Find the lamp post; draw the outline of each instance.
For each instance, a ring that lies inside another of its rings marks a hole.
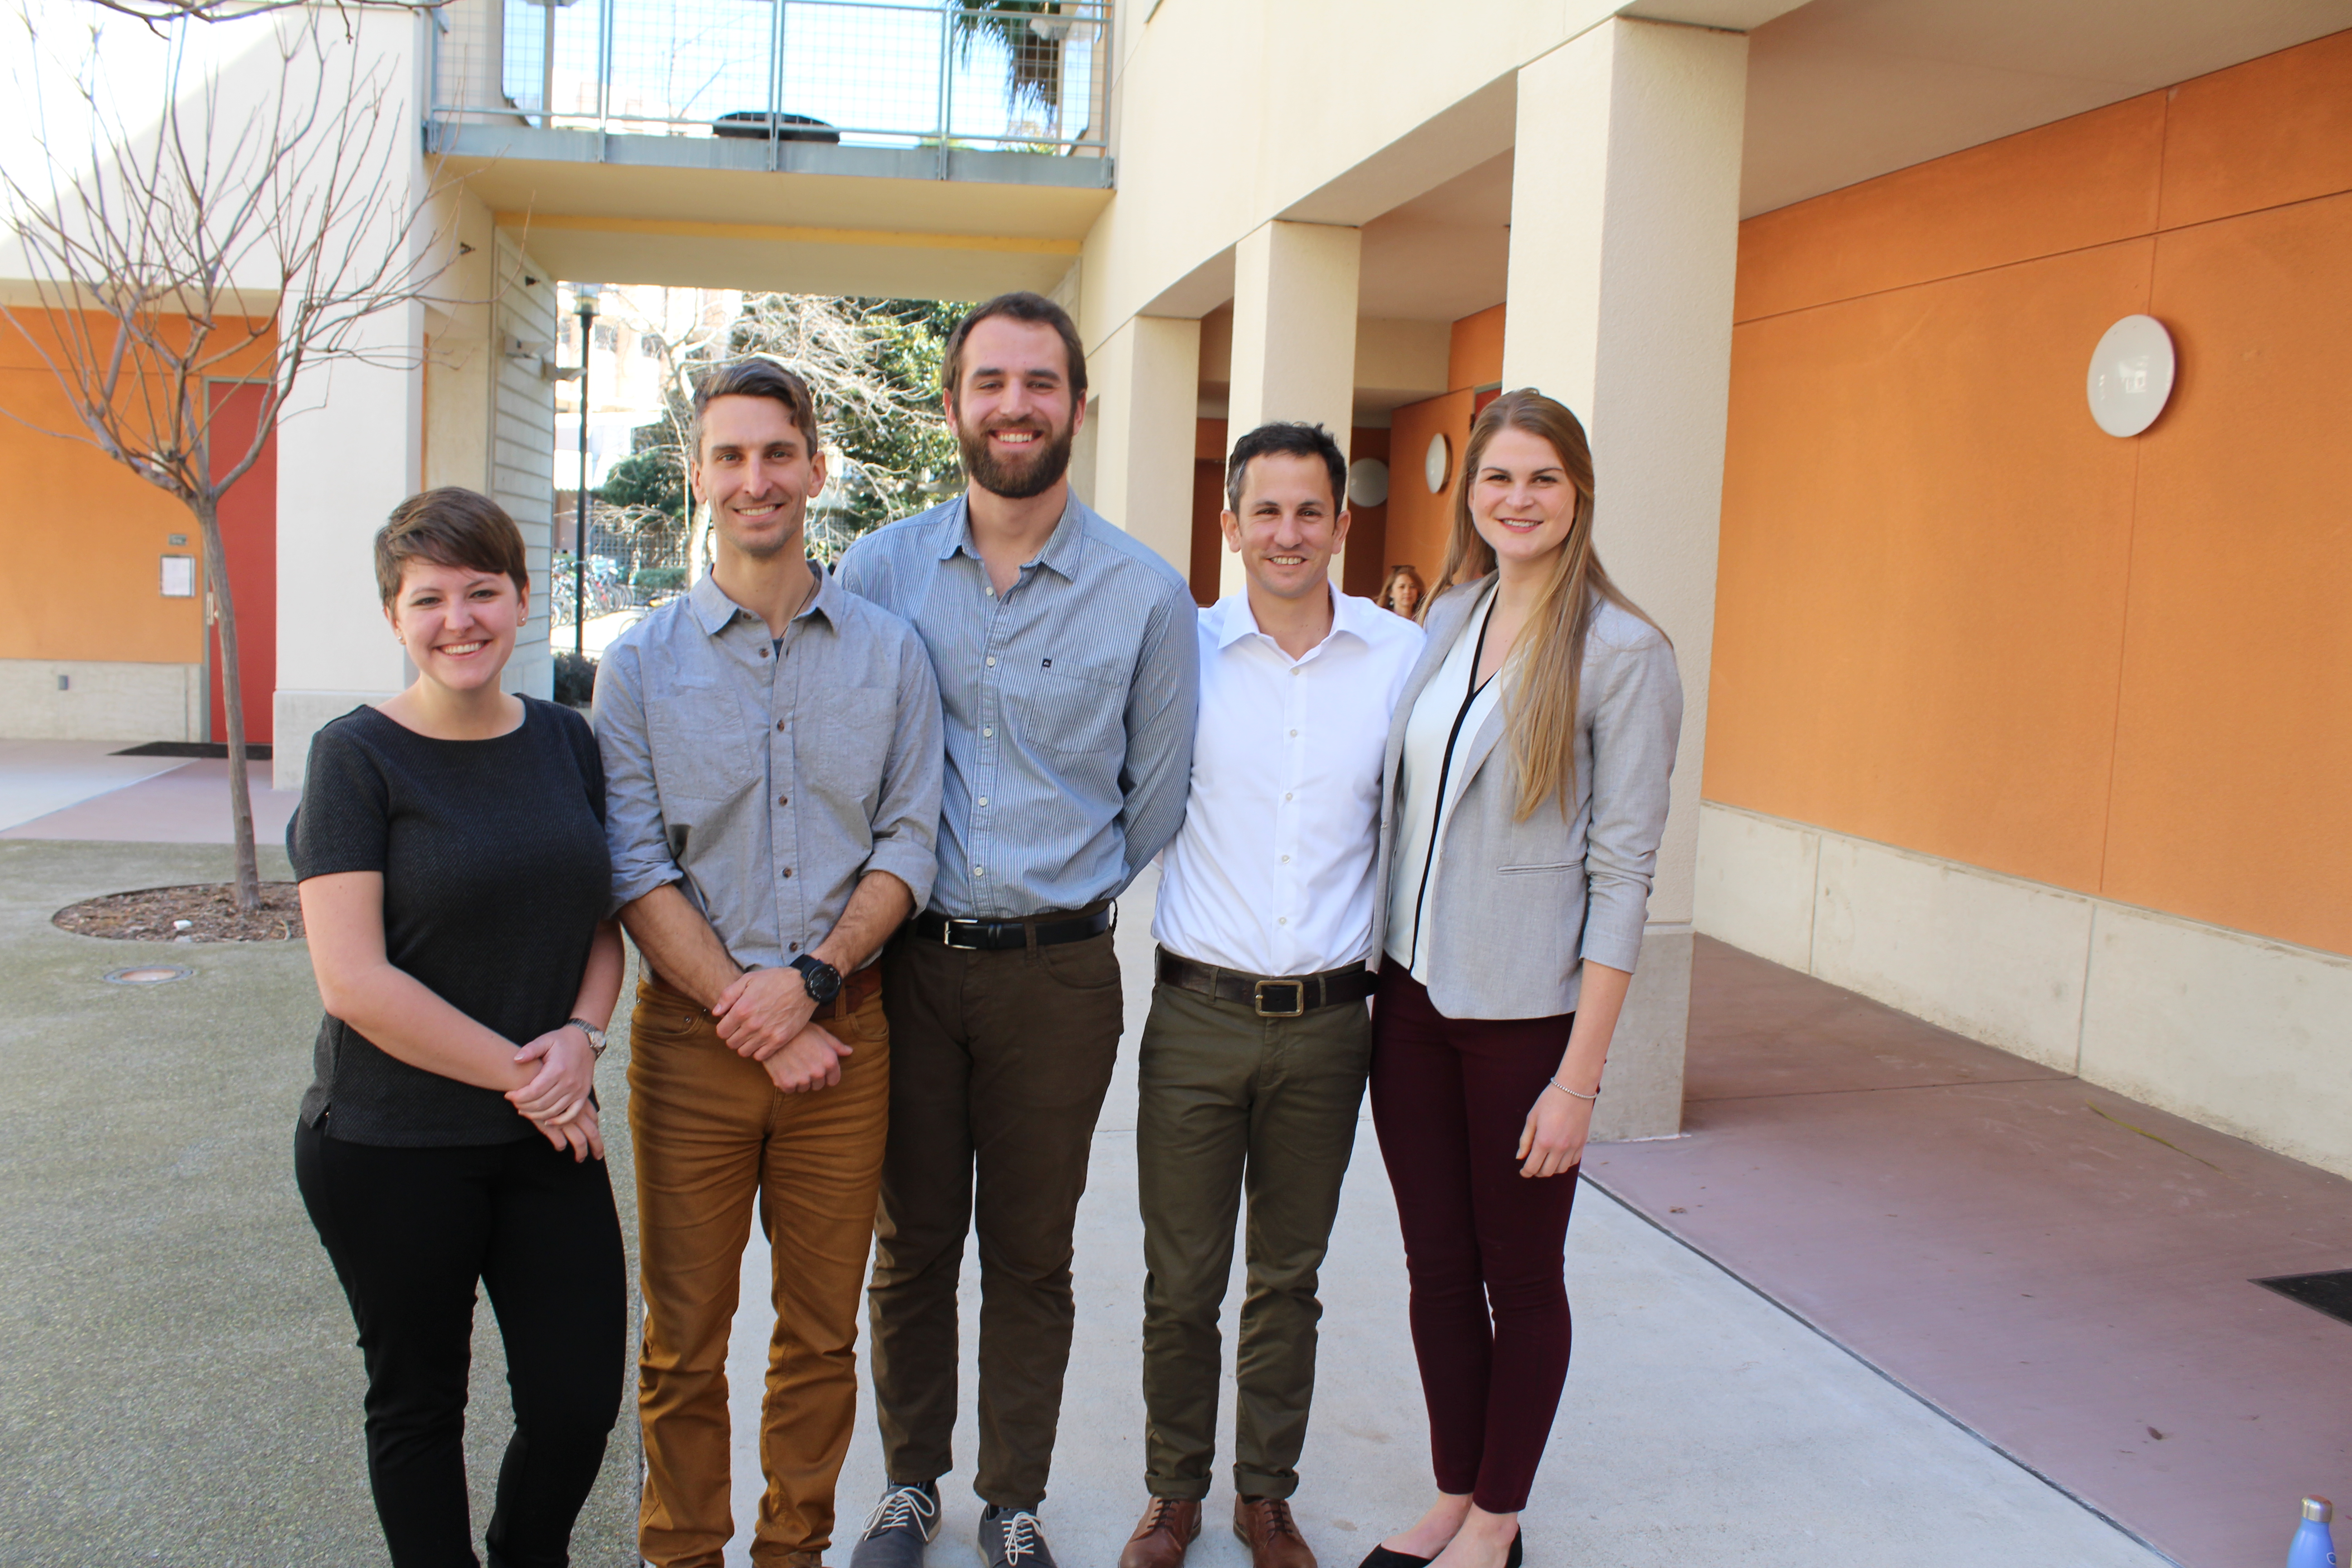
[[[584,573],[589,510],[588,485],[590,470],[589,435],[589,361],[601,285],[592,284],[575,285],[575,310],[580,324],[582,349],[580,382],[579,482],[576,513],[574,563],[574,656],[584,658],[584,626],[585,617]]]

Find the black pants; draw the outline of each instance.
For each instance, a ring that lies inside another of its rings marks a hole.
[[[462,1446],[476,1281],[486,1284],[503,1334],[517,1425],[503,1461],[487,1543],[492,1568],[563,1568],[572,1528],[597,1475],[623,1390],[626,1326],[624,1254],[608,1174],[602,1161],[576,1162],[538,1135],[491,1146],[397,1148],[340,1142],[324,1131],[298,1123],[294,1152],[298,1186],[351,1304],[368,1374],[364,1425],[373,1493],[395,1568],[475,1566]]]

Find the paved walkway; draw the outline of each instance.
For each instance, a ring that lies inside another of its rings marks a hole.
[[[2352,1462],[2352,1326],[2251,1283],[2259,1279],[2352,1268],[2352,1184],[1703,939],[1696,965],[1684,1139],[1602,1149],[1591,1163],[1595,1178],[1630,1204],[1960,1421],[2194,1568],[2229,1568],[2283,1560],[2302,1494],[2345,1496]]]
[[[0,741],[0,839],[208,844],[234,843],[226,761],[112,755],[123,742]],[[282,846],[288,821],[299,802],[299,793],[272,789],[270,763],[247,763],[257,843]]]
[[[105,985],[103,972],[160,950],[72,936],[47,923],[55,908],[97,892],[215,875],[213,847],[21,841],[0,843],[0,1247],[19,1265],[0,1275],[0,1438],[9,1443],[13,1486],[0,1491],[0,1563],[381,1563],[357,1435],[360,1370],[345,1310],[291,1185],[288,1144],[318,1006],[299,947],[172,949],[194,977],[145,991]],[[1570,1236],[1578,1355],[1528,1531],[1534,1563],[1712,1563],[1829,1568],[1904,1561],[1955,1568],[2156,1568],[2162,1559],[1678,1240],[1589,1185]],[[1322,1388],[1298,1513],[1329,1568],[1347,1568],[1426,1494],[1426,1450],[1406,1330],[1394,1218],[1367,1126],[1328,1269]],[[1068,1568],[1108,1568],[1140,1503],[1139,1239],[1134,1212],[1131,1050],[1104,1119],[1078,1242],[1080,1325],[1047,1524]],[[625,1424],[580,1530],[576,1562],[627,1563],[636,1454]],[[501,1371],[486,1311],[478,1336],[471,1470],[482,1509],[505,1426]],[[968,1413],[937,1564],[975,1563]],[[844,1484],[845,1537],[879,1485],[869,1413],[863,1413]],[[1133,1016],[1140,1016],[1149,888],[1128,900],[1123,933]],[[757,1310],[740,1321],[738,1405],[756,1397]],[[623,1126],[625,1031],[601,1076],[614,1128]],[[1240,1568],[1241,1548],[1215,1531],[1197,1549],[1202,1568]],[[614,1139],[614,1173],[627,1214],[630,1166],[625,1136]]]

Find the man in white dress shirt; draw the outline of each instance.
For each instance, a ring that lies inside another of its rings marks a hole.
[[[1380,784],[1391,711],[1423,642],[1413,624],[1332,587],[1328,568],[1348,534],[1343,455],[1321,426],[1268,424],[1243,437],[1231,456],[1223,533],[1244,564],[1246,585],[1199,616],[1201,692],[1185,823],[1165,853],[1154,925],[1159,974],[1139,1050],[1139,1174],[1147,1266],[1144,1352],[1149,1506],[1121,1557],[1121,1568],[1175,1568],[1198,1533],[1213,1461],[1221,1355],[1219,1326],[1242,1194],[1247,1193],[1247,1290],[1239,1322],[1234,1525],[1258,1568],[1315,1568],[1288,1509],[1311,1405],[1319,1306],[1316,1289],[1352,1145],[1370,1058],[1370,956]]]

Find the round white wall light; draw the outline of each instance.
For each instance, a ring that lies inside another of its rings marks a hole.
[[[1348,468],[1346,491],[1349,503],[1355,506],[1372,507],[1383,504],[1388,497],[1391,473],[1386,463],[1377,458],[1366,458],[1355,461]]]
[[[1432,436],[1425,454],[1423,475],[1431,494],[1444,493],[1448,477],[1451,458],[1449,442],[1442,432]]]
[[[2117,321],[2102,337],[2090,362],[2085,392],[2093,417],[2102,430],[2119,438],[2137,436],[2150,426],[2164,408],[2175,382],[2176,358],[2172,340],[2163,323],[2146,314],[2133,314]]]

